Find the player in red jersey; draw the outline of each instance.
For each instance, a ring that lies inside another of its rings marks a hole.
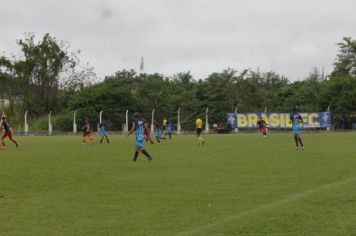
[[[261,136],[262,134],[264,138],[267,137],[267,126],[266,128],[267,124],[266,121],[261,118],[263,117],[260,117],[260,119],[257,123],[257,125],[261,134]]]
[[[82,144],[85,144],[86,138],[87,136],[90,140],[91,144],[95,143],[94,142],[94,138],[93,140],[92,134],[90,130],[90,124],[88,118],[85,118],[84,121],[84,126],[82,128],[83,133],[83,137]]]
[[[17,141],[13,139],[12,135],[13,133],[11,128],[5,116],[3,114],[1,124],[1,128],[4,129],[4,133],[1,139],[2,147],[2,149],[6,149],[6,144],[4,140],[8,137],[16,146],[17,148],[19,145]]]
[[[148,129],[149,129],[149,124],[146,119],[145,121],[144,119],[144,125],[145,123],[144,128],[144,138],[147,143],[148,141],[152,144],[154,144],[154,143],[151,137],[150,132]]]

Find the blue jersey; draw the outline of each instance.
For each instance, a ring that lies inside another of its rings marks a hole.
[[[290,114],[290,119],[292,123],[292,129],[295,134],[299,134],[300,133],[301,125],[300,123],[304,122],[303,121],[302,117],[297,113],[294,113]]]
[[[172,133],[172,126],[170,121],[168,121],[167,124],[167,129],[168,133]]]
[[[100,136],[106,136],[107,134],[106,135],[106,130],[104,126],[101,126],[99,132]]]
[[[136,146],[139,147],[143,147],[144,137],[144,127],[145,125],[143,120],[136,120],[135,123],[135,128],[136,142]]]
[[[300,123],[304,122],[303,121],[302,117],[297,113],[293,113],[291,114],[290,115],[290,119],[292,122],[292,127],[300,127]]]
[[[144,121],[142,120],[136,120],[135,123],[135,132],[136,136],[140,135],[144,135]]]

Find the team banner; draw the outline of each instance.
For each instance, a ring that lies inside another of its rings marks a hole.
[[[227,121],[229,125],[233,128],[255,128],[260,117],[268,123],[268,127],[273,128],[291,128],[292,126],[290,122],[290,113],[271,113],[258,112],[254,113],[227,113]],[[303,126],[305,128],[320,128],[331,127],[331,112],[310,112],[306,113],[299,113],[304,121]]]

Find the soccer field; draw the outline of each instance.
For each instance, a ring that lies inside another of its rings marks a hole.
[[[275,134],[263,139],[257,134],[219,135],[205,135],[206,145],[198,146],[194,136],[174,136],[172,141],[145,146],[154,159],[150,163],[141,153],[137,162],[132,162],[134,137],[111,136],[112,144],[81,145],[79,136],[37,137],[17,137],[21,144],[19,150],[7,140],[8,149],[0,152],[0,235],[297,235],[356,235],[356,133],[333,133],[301,134],[306,147],[304,151],[295,151],[292,134]]]

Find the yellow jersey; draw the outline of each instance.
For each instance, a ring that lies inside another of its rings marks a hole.
[[[203,125],[203,123],[202,119],[198,118],[196,121],[196,128],[201,129]]]
[[[166,126],[167,122],[167,119],[164,119],[163,122],[163,126]]]

